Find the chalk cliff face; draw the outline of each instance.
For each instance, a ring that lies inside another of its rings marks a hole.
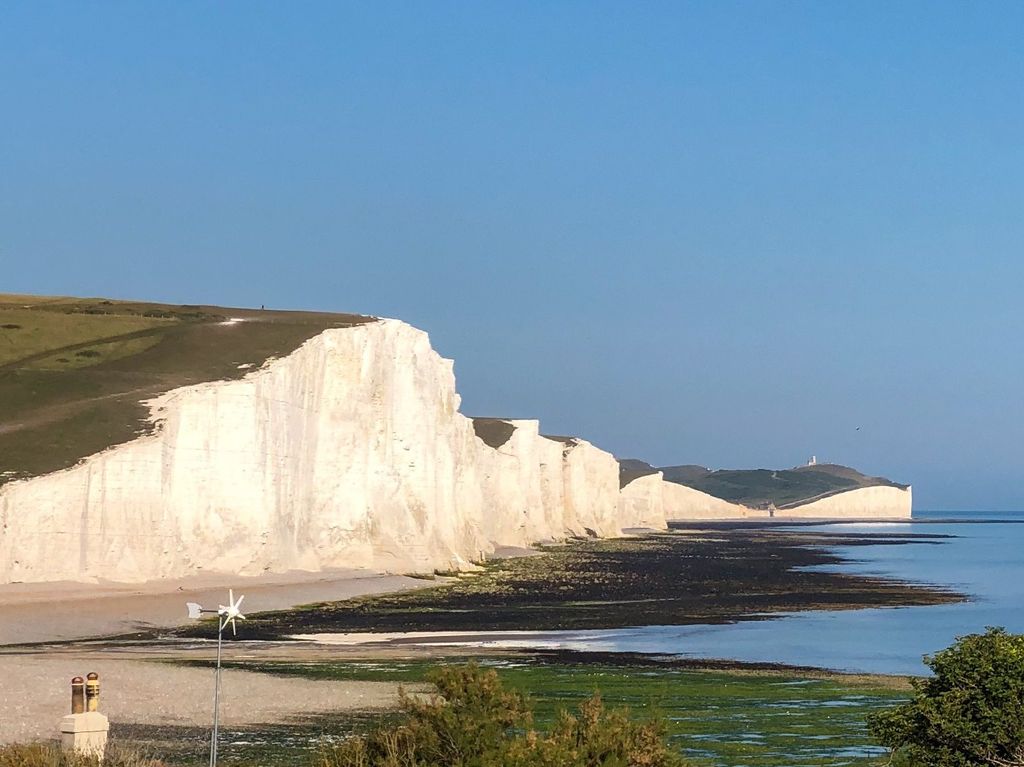
[[[493,436],[489,443],[479,440],[477,457],[481,484],[487,504],[482,527],[485,536],[494,543],[521,545],[554,538],[591,535],[603,536],[618,535],[625,524],[618,517],[618,463],[612,455],[579,438],[554,438],[541,435],[537,420],[485,419],[494,424],[504,424],[512,433]]]
[[[664,489],[666,484],[663,480],[661,471],[634,479],[621,488],[619,502],[619,517],[624,527],[645,528],[663,528],[666,524],[666,515],[664,499]]]
[[[583,439],[573,438],[563,447],[563,479],[565,491],[565,530],[601,537],[619,535],[622,526],[618,519],[619,475],[618,463],[613,455],[600,449]]]
[[[759,513],[747,507],[729,502],[692,488],[672,482],[662,482],[666,517],[670,519],[730,519],[745,518],[749,516],[767,516],[767,512]]]
[[[695,520],[738,519],[759,514],[755,511],[740,505],[730,503],[692,488],[664,480],[662,472],[658,471],[631,480],[620,490],[619,515],[624,527],[647,527],[660,528],[666,526],[666,520]]]
[[[846,491],[798,506],[779,510],[775,516],[788,517],[868,519],[907,519],[911,518],[912,500],[912,487],[872,486]]]
[[[618,465],[613,456],[582,440],[542,438],[536,421],[515,421],[507,442],[492,448],[475,435],[473,421],[461,415],[451,362],[434,353],[426,334],[394,319],[323,332],[292,353],[237,381],[212,382],[173,390],[150,403],[156,432],[95,455],[72,469],[0,487],[0,582],[98,578],[136,580],[185,575],[202,570],[252,574],[268,571],[353,567],[419,571],[461,567],[488,554],[497,544],[523,544],[575,534],[614,535],[620,533]]]

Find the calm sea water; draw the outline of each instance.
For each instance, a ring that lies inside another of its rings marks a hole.
[[[836,548],[837,552],[851,561],[839,570],[899,577],[906,580],[950,586],[972,596],[971,602],[949,605],[785,614],[772,620],[717,626],[651,626],[625,630],[571,632],[541,635],[502,644],[650,653],[807,665],[869,673],[916,674],[927,672],[921,656],[946,647],[959,635],[983,631],[986,626],[1003,626],[1014,632],[1024,632],[1024,514],[972,512],[915,512],[915,520],[905,523],[833,524],[798,528],[804,530],[941,534],[954,537],[935,542]]]

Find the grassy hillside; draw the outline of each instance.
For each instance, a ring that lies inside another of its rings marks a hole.
[[[815,499],[862,487],[877,486],[906,487],[881,477],[867,476],[854,469],[836,464],[821,464],[785,470],[713,470],[694,465],[669,466],[656,468],[636,459],[620,460],[620,483],[624,485],[636,478],[659,470],[663,472],[665,480],[688,486],[724,500],[754,508],[766,508],[770,503],[781,509],[802,504]]]
[[[211,380],[239,378],[271,357],[285,356],[308,339],[328,328],[352,326],[373,319],[356,315],[303,312],[285,312],[188,305],[180,306],[135,302],[0,294],[0,483],[69,467],[84,457],[147,431],[146,410],[141,401],[179,386]]]
[[[618,459],[619,463],[619,470],[620,488],[624,487],[631,482],[638,478],[656,473],[658,470],[649,464],[641,460],[635,459]]]

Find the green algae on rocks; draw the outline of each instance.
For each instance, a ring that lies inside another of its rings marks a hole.
[[[937,604],[963,600],[963,596],[940,588],[863,575],[808,570],[808,566],[837,564],[843,561],[827,547],[875,544],[934,543],[935,537],[916,535],[836,535],[762,528],[747,528],[605,540],[578,540],[568,545],[543,547],[544,556],[505,559],[487,563],[482,572],[421,590],[312,605],[299,609],[259,614],[246,628],[249,636],[271,637],[314,632],[350,632],[556,630],[616,628],[629,626],[702,624],[761,619],[772,613],[806,610]],[[191,630],[201,635],[209,629],[204,627]]]
[[[836,767],[843,765],[866,767],[883,763],[885,750],[872,743],[865,726],[866,716],[907,699],[909,687],[902,678],[860,677],[783,672],[691,670],[668,663],[639,659],[629,662],[558,662],[527,656],[476,659],[483,666],[497,668],[504,685],[531,697],[538,728],[550,726],[560,709],[572,708],[598,691],[607,706],[628,706],[638,718],[655,714],[668,720],[670,743],[694,765],[724,767],[747,765],[751,767]],[[296,756],[311,751],[320,731],[332,738],[365,729],[375,718],[360,716],[348,722],[330,716],[288,726],[287,733],[276,727],[262,733],[260,727],[235,734],[234,739],[241,742],[240,764],[249,750],[269,767],[296,763]],[[437,661],[392,659],[339,662],[242,662],[229,665],[251,671],[320,679],[386,681],[420,684]],[[268,749],[272,729],[281,740],[279,749]],[[200,763],[201,750],[191,760]]]

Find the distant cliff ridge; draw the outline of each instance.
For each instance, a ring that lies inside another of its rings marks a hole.
[[[771,511],[780,516],[818,516],[909,517],[911,510],[911,488],[881,477],[867,476],[852,468],[834,464],[813,464],[785,470],[713,470],[697,465],[655,467],[637,459],[620,459],[620,484],[624,489],[639,478],[659,473],[667,484],[696,491],[750,514]],[[678,495],[679,491],[672,488],[671,494]]]
[[[726,518],[765,514],[670,481],[654,468],[621,485],[619,461],[582,438],[542,436],[537,420],[466,417],[460,413],[452,362],[437,355],[425,333],[399,321],[351,316],[172,307],[72,299],[36,300],[19,297],[0,306],[0,323],[23,343],[0,362],[0,439],[11,445],[0,495],[0,582],[99,579],[136,581],[211,572],[251,574],[354,566],[402,572],[465,568],[502,545],[520,545],[572,536],[614,536],[633,528],[665,529],[667,518]],[[817,502],[823,516],[904,516],[910,512],[884,498],[841,493]]]

